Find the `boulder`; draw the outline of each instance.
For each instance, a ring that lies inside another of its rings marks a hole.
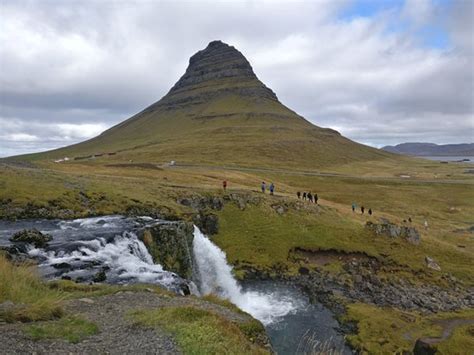
[[[435,342],[432,341],[432,339],[425,339],[421,338],[416,341],[415,346],[413,350],[413,354],[416,355],[432,355],[436,354],[437,350],[436,345],[435,347]]]
[[[140,238],[142,240],[152,256],[154,262],[161,265],[166,270],[174,272],[180,276],[187,279],[191,278],[193,270],[193,259],[192,248],[194,227],[192,223],[181,221],[161,223],[149,227],[142,231]]]
[[[48,242],[52,240],[52,236],[45,234],[41,233],[38,229],[25,229],[14,234],[10,239],[10,241],[15,242],[21,242],[25,243],[32,244],[37,248],[43,248],[47,246]]]
[[[437,262],[432,258],[428,256],[426,256],[425,259],[426,264],[428,268],[438,271],[441,271],[441,268]]]
[[[93,278],[93,282],[98,283],[106,281],[107,277],[104,269],[95,274]]]
[[[288,211],[288,207],[283,204],[275,204],[271,206],[279,215],[282,215]]]

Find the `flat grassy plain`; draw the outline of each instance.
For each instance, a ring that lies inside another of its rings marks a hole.
[[[396,165],[382,161],[372,161],[365,164],[353,163],[326,170],[308,170],[208,165],[186,165],[168,166],[157,161],[136,160],[132,162],[112,157],[55,164],[46,160],[27,164],[3,163],[0,169],[0,201],[9,201],[8,208],[25,206],[29,203],[38,206],[56,205],[73,210],[79,216],[98,214],[124,213],[129,206],[148,205],[166,210],[171,215],[188,219],[192,210],[177,203],[178,197],[194,195],[223,195],[221,184],[224,179],[229,182],[228,194],[234,192],[263,197],[262,204],[248,206],[243,210],[230,203],[218,212],[220,228],[212,240],[224,250],[238,277],[243,276],[244,268],[251,267],[264,270],[278,267],[289,274],[295,274],[301,265],[292,261],[288,256],[294,248],[359,252],[384,260],[390,260],[400,267],[390,276],[410,279],[413,283],[429,283],[445,285],[442,275],[451,274],[468,286],[474,286],[474,236],[471,229],[474,224],[474,176],[466,173],[470,165],[440,163],[408,158],[406,163]],[[404,313],[395,309],[381,309],[373,306],[356,304],[349,307],[348,317],[359,323],[359,332],[349,339],[353,345],[370,352],[412,349],[415,338],[402,338],[390,329],[395,320],[404,319]],[[410,217],[421,234],[420,246],[414,246],[404,241],[370,235],[363,226],[369,220],[377,222],[380,216],[401,224]],[[427,318],[412,312],[417,321],[409,326],[415,336],[434,336],[439,329]],[[467,343],[470,336],[470,327],[462,326],[440,344],[440,348],[448,349],[450,344],[459,349]],[[295,191],[310,191],[319,195],[320,206],[305,204],[299,209]],[[261,181],[274,182],[277,188],[276,196],[263,195],[258,192]],[[373,217],[351,212],[352,202],[374,209]],[[429,255],[441,266],[442,272],[426,269],[424,257]],[[324,268],[335,273],[342,272],[336,261]],[[288,211],[279,215],[272,206],[289,205]],[[386,329],[389,345],[380,340],[379,329]],[[428,220],[429,228],[424,230],[423,221]],[[471,313],[456,316],[472,318]]]

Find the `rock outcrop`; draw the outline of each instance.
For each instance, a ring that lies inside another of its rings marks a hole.
[[[220,41],[211,41],[206,48],[198,52],[191,57],[189,61],[189,65],[185,73],[162,100],[148,108],[147,110],[154,110],[160,108],[170,110],[178,108],[201,104],[221,95],[225,95],[234,93],[242,97],[259,98],[264,98],[279,101],[273,91],[264,85],[256,76],[250,64],[240,51]]]
[[[191,223],[181,221],[156,224],[156,225],[146,228],[142,233],[140,237],[152,256],[154,262],[162,265],[165,270],[171,271],[186,279],[190,279],[193,272],[193,257],[192,253],[193,233],[194,229]]]
[[[384,236],[392,238],[402,238],[412,244],[417,245],[419,244],[421,239],[419,233],[416,228],[409,226],[400,226],[389,221],[381,218],[381,223],[377,224],[369,221],[366,224],[366,228],[372,231],[379,236]]]
[[[14,234],[10,239],[10,241],[15,242],[25,243],[34,245],[37,248],[43,248],[47,246],[48,242],[52,240],[52,236],[45,234],[41,233],[38,229],[25,229]]]

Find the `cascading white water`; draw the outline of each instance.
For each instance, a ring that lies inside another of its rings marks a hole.
[[[139,240],[135,233],[131,232],[123,232],[123,234],[115,236],[113,240],[108,242],[103,238],[80,241],[82,245],[77,249],[69,252],[63,251],[46,251],[42,249],[33,249],[29,251],[29,255],[33,257],[39,257],[45,259],[39,268],[46,268],[63,263],[72,265],[76,264],[87,265],[97,265],[108,268],[107,278],[119,283],[139,282],[144,283],[154,283],[169,286],[176,282],[176,275],[170,272],[163,270],[162,266],[158,264],[154,264],[151,256],[142,241]],[[87,268],[79,267],[67,274],[71,277],[74,278],[83,276],[91,272]]]
[[[228,265],[225,253],[214,244],[195,226],[194,231],[193,251],[197,272],[196,278],[200,292],[205,295],[210,294],[214,294],[218,296],[229,300],[243,310],[266,325],[276,321],[289,313],[296,311],[299,305],[297,301],[289,298],[285,295],[276,293],[268,294],[252,291],[244,291],[232,275],[232,268]]]

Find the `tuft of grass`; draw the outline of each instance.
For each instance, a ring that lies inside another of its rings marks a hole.
[[[142,291],[151,292],[161,295],[173,296],[173,293],[156,285],[141,284],[137,284],[122,286],[123,285],[92,284],[92,285],[74,282],[69,280],[57,280],[46,283],[51,289],[60,291],[66,299],[69,299],[85,297],[96,297],[115,293],[121,291],[133,291],[138,292]]]
[[[10,322],[19,321],[23,322],[54,319],[63,316],[63,311],[60,304],[63,299],[63,295],[60,291],[49,288],[40,278],[37,274],[35,266],[31,265],[14,265],[8,261],[4,255],[0,254],[0,303],[9,302],[14,304],[10,307],[6,307],[0,310],[0,320]]]
[[[137,310],[131,313],[131,317],[139,325],[151,327],[159,327],[173,334],[185,354],[268,354],[269,351],[255,344],[249,339],[247,334],[237,325],[226,319],[210,311],[188,306],[184,307],[175,307],[163,308],[151,311],[147,310]],[[248,330],[256,328],[248,326]]]
[[[75,316],[69,316],[56,321],[45,322],[40,324],[30,325],[25,328],[24,331],[35,340],[50,339],[63,339],[72,343],[77,343],[87,337],[98,333],[99,329],[96,324]]]

